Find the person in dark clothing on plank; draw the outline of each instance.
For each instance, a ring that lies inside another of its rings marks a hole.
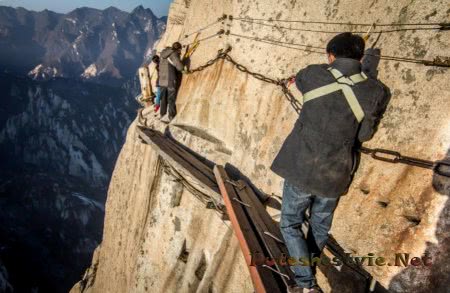
[[[175,42],[172,47],[168,47],[163,50],[160,55],[159,74],[159,85],[161,89],[161,100],[160,109],[161,121],[168,123],[176,116],[176,98],[179,85],[179,75],[184,69],[184,64],[180,58],[182,46],[179,42]]]
[[[281,221],[281,231],[291,257],[299,261],[291,267],[295,275],[298,287],[290,288],[290,292],[322,292],[317,284],[313,268],[300,260],[311,260],[314,249],[310,243],[314,243],[316,251],[320,251],[324,248],[332,222],[334,212],[340,197],[346,193],[350,184],[358,162],[356,149],[362,142],[370,140],[374,134],[390,99],[389,89],[376,79],[376,69],[370,68],[371,64],[377,66],[379,57],[373,49],[363,60],[365,43],[360,36],[349,33],[343,33],[334,37],[327,45],[328,64],[309,65],[298,73],[295,78],[295,84],[303,95],[303,108],[293,129],[282,146],[271,167],[274,172],[285,179],[283,190]],[[306,240],[300,226],[307,220],[314,241]],[[309,208],[309,220],[304,214]]]

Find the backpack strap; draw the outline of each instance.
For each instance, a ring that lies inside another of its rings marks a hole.
[[[344,76],[340,71],[331,67],[327,69],[332,74],[336,81],[336,82],[315,89],[308,92],[303,95],[303,104],[309,101],[329,94],[340,90],[342,91],[350,107],[356,118],[359,123],[363,120],[364,116],[364,112],[355,95],[351,87],[358,83],[362,82],[367,80],[367,76],[363,72],[353,75],[349,77]]]

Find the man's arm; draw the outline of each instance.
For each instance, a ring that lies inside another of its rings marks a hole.
[[[382,89],[380,92],[382,92],[376,99],[372,109],[365,113],[365,117],[362,122],[358,136],[359,141],[362,142],[370,140],[373,136],[377,130],[379,123],[383,116],[391,97],[391,93],[389,88],[381,82],[377,81]],[[370,48],[365,51],[365,55],[362,61],[362,71],[371,79],[377,80],[378,73],[378,68],[380,61],[380,56],[381,50],[376,48]]]
[[[370,78],[377,79],[378,75],[378,67],[380,62],[380,58],[381,50],[377,48],[370,48],[365,51],[365,54],[362,60],[362,71]]]
[[[169,60],[170,60],[172,65],[180,72],[184,70],[184,66],[180,59],[179,55],[178,55],[174,53],[170,55]]]
[[[365,116],[362,122],[358,135],[358,140],[361,142],[367,141],[371,139],[377,130],[379,123],[382,118],[390,100],[391,96],[390,90],[387,86],[382,83],[378,81],[383,92],[382,94],[375,103],[374,107],[369,111],[365,112]]]
[[[298,90],[303,94],[303,89],[302,91],[303,85],[304,84],[302,84],[304,80],[306,75],[306,70],[307,72],[308,68],[307,66],[306,68],[302,69],[296,74],[295,79],[295,84]]]

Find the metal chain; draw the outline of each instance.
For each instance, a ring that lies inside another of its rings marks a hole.
[[[237,62],[228,54],[233,48],[229,47],[224,50],[220,50],[215,58],[208,61],[207,63],[196,68],[188,71],[188,74],[201,71],[211,66],[221,59],[223,59],[229,62],[235,66],[238,70],[242,72],[250,75],[257,79],[267,83],[273,84],[277,86],[281,87],[282,91],[286,98],[291,104],[297,114],[300,114],[302,107],[301,103],[296,99],[290,91],[287,86],[287,79],[279,79],[277,80],[249,70],[248,68],[241,64]]]
[[[202,71],[208,67],[212,66],[214,64],[218,61],[225,58],[230,50],[231,52],[231,47],[226,48],[228,49],[223,50],[219,50],[218,55],[214,58],[205,63],[205,64],[193,69],[187,71],[188,74],[192,74],[193,73]]]
[[[439,161],[430,161],[406,156],[402,156],[399,152],[383,149],[372,149],[361,146],[360,150],[362,153],[371,155],[371,157],[377,160],[393,163],[401,163],[414,166],[433,170],[436,173],[442,176],[450,177],[450,161],[441,160]],[[230,46],[224,50],[220,50],[217,56],[198,68],[188,71],[189,74],[201,71],[214,64],[219,60],[223,59],[233,64],[241,72],[248,74],[261,81],[281,87],[282,91],[286,98],[291,104],[295,111],[299,114],[302,108],[302,106],[296,98],[291,93],[287,86],[287,79],[280,79],[276,80],[258,73],[253,72],[243,65],[237,62],[228,54],[232,50]]]
[[[377,149],[372,149],[365,147],[361,147],[359,152],[370,155],[374,159],[386,162],[393,163],[400,163],[418,167],[433,170],[436,174],[447,177],[450,177],[450,161],[447,160],[431,161],[402,155],[398,152],[390,150],[375,148]]]

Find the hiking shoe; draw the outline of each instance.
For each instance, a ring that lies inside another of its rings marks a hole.
[[[159,111],[160,107],[161,106],[156,104],[154,108],[154,112],[157,113]]]

